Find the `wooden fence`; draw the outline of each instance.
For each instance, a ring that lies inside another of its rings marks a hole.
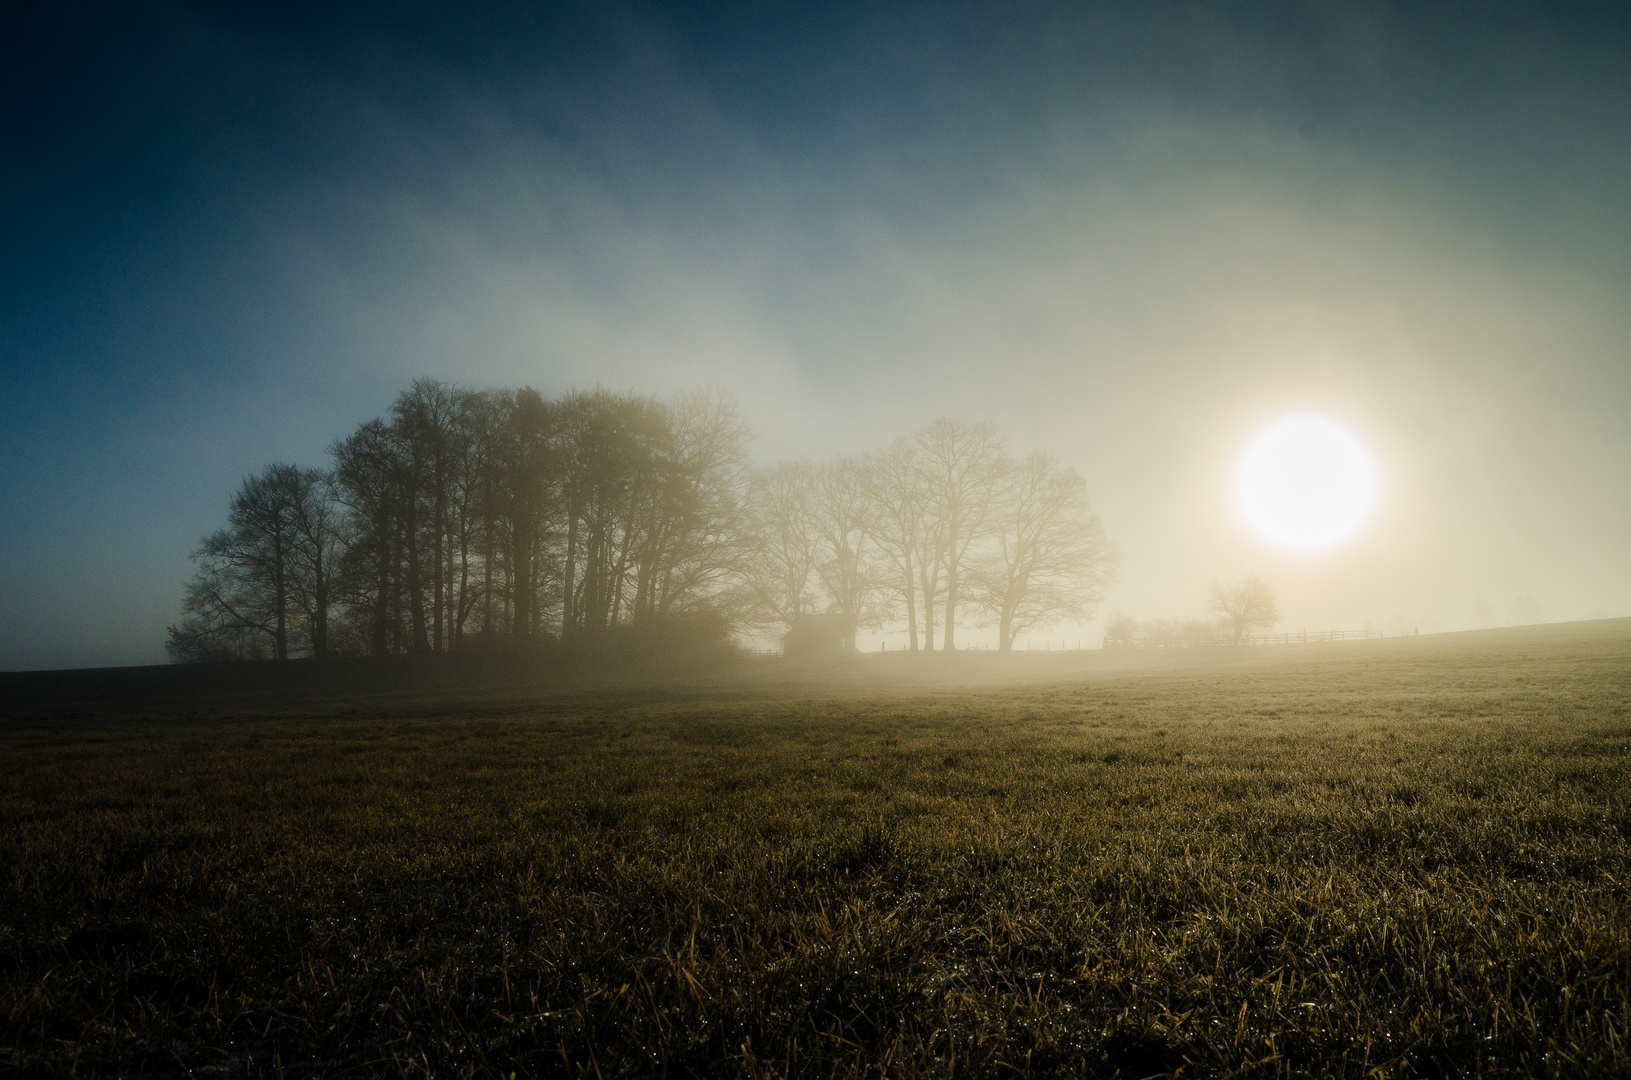
[[[1100,645],[1085,644],[1081,641],[1037,644],[1029,643],[1016,647],[1016,651],[1080,651],[1098,649],[1174,649],[1230,646],[1237,643],[1225,637],[1174,636],[1157,638],[1141,636],[1129,639],[1117,640],[1105,637]],[[1290,633],[1242,636],[1239,645],[1272,645],[1334,642],[1383,638],[1389,635],[1377,630],[1345,631],[1341,630],[1309,631],[1305,630]],[[782,658],[783,652],[779,649],[742,649],[742,655],[754,658]],[[986,651],[984,645],[968,645],[958,651]]]
[[[1239,645],[1295,644],[1377,639],[1387,636],[1381,631],[1373,630],[1349,631],[1337,630],[1315,631],[1305,630],[1283,634],[1249,635],[1241,637]],[[1122,648],[1158,649],[1224,646],[1236,644],[1231,639],[1223,637],[1202,638],[1174,636],[1170,638],[1138,637],[1120,640],[1105,638],[1103,647],[1107,649]]]
[[[1286,644],[1359,640],[1381,638],[1385,635],[1380,631],[1309,631],[1305,630],[1300,632],[1274,635],[1258,635],[1243,637],[1242,644]]]

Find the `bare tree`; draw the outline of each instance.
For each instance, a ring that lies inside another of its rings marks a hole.
[[[667,417],[660,401],[636,395],[619,395],[597,390],[570,394],[558,405],[561,415],[562,514],[566,533],[563,572],[563,633],[598,632],[614,626],[635,608],[637,589],[629,586],[646,547],[647,529],[653,519],[655,501],[660,499],[663,472],[659,459],[670,439]]]
[[[730,395],[716,388],[679,394],[661,410],[653,441],[656,458],[656,482],[645,494],[645,513],[637,524],[641,535],[632,610],[635,617],[656,618],[705,605],[718,606],[727,577],[740,571],[745,547],[744,496],[749,477],[745,451],[752,432]]]
[[[348,538],[343,561],[343,591],[353,611],[353,617],[366,623],[365,637],[370,654],[381,657],[400,650],[400,623],[394,616],[397,607],[403,494],[399,481],[403,471],[397,442],[383,420],[376,419],[362,424],[356,432],[331,446],[336,496],[349,513],[346,525]]]
[[[1131,646],[1135,644],[1139,629],[1139,624],[1133,617],[1123,611],[1113,611],[1104,624],[1104,636],[1103,643],[1106,648]]]
[[[188,586],[184,603],[187,618],[182,635],[195,638],[205,634],[267,641],[276,660],[288,659],[292,597],[296,589],[299,501],[305,474],[294,465],[276,464],[245,480],[230,502],[228,526],[205,537],[192,554],[199,571]]]
[[[343,524],[332,477],[329,473],[314,468],[281,474],[281,482],[287,486],[292,510],[294,537],[290,596],[307,630],[312,655],[320,659],[329,656],[330,614],[344,550]]]
[[[180,625],[168,627],[165,648],[166,654],[173,663],[197,663],[260,660],[266,657],[266,638],[255,629],[219,616],[215,613],[188,612]]]
[[[939,418],[927,424],[914,434],[939,546],[938,557],[946,572],[943,649],[955,650],[956,611],[963,586],[963,573],[969,549],[986,532],[996,490],[1004,479],[1006,467],[1003,439],[991,423],[971,423],[955,418]],[[925,587],[926,609],[930,590]]]
[[[926,490],[915,445],[910,439],[900,438],[872,457],[869,470],[873,539],[889,564],[894,591],[905,606],[910,651],[919,651],[919,574],[933,562],[937,549],[930,528]],[[932,607],[933,593],[928,593],[928,605]]]
[[[1209,610],[1224,618],[1234,644],[1239,644],[1244,636],[1254,628],[1268,629],[1281,621],[1272,586],[1260,576],[1250,575],[1233,584],[1214,583],[1212,597],[1208,605]]]
[[[810,492],[808,523],[819,544],[816,569],[830,602],[829,611],[843,619],[845,652],[853,652],[857,627],[863,622],[882,621],[876,603],[880,584],[873,537],[875,506],[871,499],[869,464],[864,458],[850,457],[831,460],[816,466]]]
[[[747,501],[749,548],[742,584],[751,621],[761,625],[778,624],[789,630],[799,616],[813,611],[817,604],[811,586],[817,560],[817,541],[810,520],[814,467],[806,460],[782,463],[753,475]]]
[[[497,466],[501,480],[504,513],[508,527],[505,531],[512,611],[511,634],[517,640],[528,640],[540,632],[542,620],[540,603],[545,570],[541,562],[551,523],[551,512],[558,497],[558,413],[555,406],[530,387],[514,392],[507,418],[508,422]]]
[[[464,649],[466,629],[479,607],[483,613],[479,622],[484,636],[492,633],[493,619],[497,497],[499,457],[513,399],[507,392],[461,390],[458,394],[451,445],[450,526],[457,567],[450,569],[450,650]]]
[[[1015,638],[1026,630],[1060,620],[1089,619],[1095,604],[1102,600],[1119,567],[1119,550],[1106,537],[1097,515],[1090,508],[1084,481],[1074,470],[1062,468],[1052,456],[1038,450],[1006,471],[1011,478],[995,501],[990,518],[991,549],[974,566],[970,575],[971,596],[999,627],[999,650],[1011,651]]]
[[[401,449],[406,577],[414,646],[417,651],[444,651],[450,563],[449,505],[453,463],[457,456],[453,443],[458,430],[456,419],[461,393],[454,387],[438,380],[419,378],[393,404],[391,429]]]

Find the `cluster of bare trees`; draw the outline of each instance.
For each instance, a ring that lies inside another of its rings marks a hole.
[[[1040,623],[1087,617],[1114,575],[1119,556],[1089,506],[1083,479],[1044,453],[1015,461],[992,426],[937,419],[878,453],[751,470],[745,458],[750,429],[724,393],[700,390],[665,401],[641,395],[578,391],[550,401],[531,389],[475,391],[420,379],[389,410],[333,445],[328,471],[277,464],[246,480],[231,502],[227,527],[207,536],[193,554],[198,572],[186,592],[184,621],[170,631],[169,652],[177,660],[343,654],[416,655],[597,636],[624,627],[688,620],[716,631],[778,632],[817,612],[837,621],[850,648],[857,630],[905,618],[912,649],[953,648],[960,614],[997,626],[1002,649]]]
[[[1091,509],[1082,477],[1042,451],[1016,461],[993,426],[943,417],[877,452],[819,462],[787,462],[757,476],[747,503],[755,542],[744,578],[753,600],[747,609],[762,622],[790,625],[802,614],[819,611],[839,617],[849,647],[857,630],[904,619],[911,650],[944,650],[955,650],[960,611],[998,629],[999,649],[1008,652],[1019,635],[1042,624],[1088,618],[1116,574],[1120,555]]]
[[[1181,621],[1158,619],[1141,623],[1123,614],[1115,614],[1106,625],[1104,641],[1107,647],[1146,645],[1159,647],[1208,645],[1225,643],[1238,645],[1256,629],[1266,630],[1281,622],[1281,617],[1272,585],[1261,576],[1249,575],[1232,583],[1214,582],[1207,610],[1220,617],[1215,621],[1195,620]]]

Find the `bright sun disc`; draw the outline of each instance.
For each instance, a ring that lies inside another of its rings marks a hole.
[[[1239,508],[1248,522],[1263,536],[1280,546],[1308,551],[1328,547],[1350,535],[1367,518],[1376,498],[1376,474],[1366,449],[1352,434],[1328,420],[1316,417],[1297,417],[1277,423],[1254,440],[1241,459],[1237,475],[1236,491]]]

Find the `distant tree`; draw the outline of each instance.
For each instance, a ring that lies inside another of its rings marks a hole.
[[[513,393],[495,466],[499,474],[504,520],[504,556],[509,572],[512,637],[518,641],[530,640],[542,630],[544,585],[553,576],[546,555],[553,540],[559,540],[559,497],[565,452],[561,408],[528,386]],[[569,577],[563,591],[572,592]]]
[[[1011,651],[1016,637],[1027,630],[1059,620],[1087,620],[1115,577],[1120,557],[1089,505],[1085,482],[1073,469],[1062,468],[1054,457],[1039,451],[1004,470],[1009,478],[994,500],[989,516],[991,537],[988,554],[974,564],[970,573],[971,596],[999,629],[999,651]]]
[[[176,649],[186,651],[185,640],[209,638],[234,642],[238,652],[258,638],[269,644],[273,657],[282,660],[289,657],[290,619],[300,587],[303,501],[313,485],[309,473],[293,465],[276,464],[245,480],[230,502],[228,526],[205,537],[192,555],[198,569],[186,592],[184,607],[187,619]]]
[[[495,605],[498,599],[499,462],[514,396],[508,391],[461,391],[455,417],[453,478],[452,525],[457,555],[457,569],[452,606],[451,649],[464,649],[467,627],[474,618],[485,641],[495,632]]]
[[[829,600],[829,613],[841,616],[844,652],[853,652],[857,627],[864,622],[871,624],[882,621],[882,612],[877,603],[881,591],[879,553],[873,534],[875,529],[869,462],[862,457],[840,457],[819,464],[814,470],[810,488],[808,526],[817,540],[816,570]]]
[[[1139,623],[1124,611],[1112,612],[1104,627],[1104,646],[1109,647],[1124,647],[1134,645],[1139,631]]]
[[[1214,583],[1212,597],[1207,608],[1223,617],[1234,644],[1238,644],[1254,628],[1268,629],[1281,621],[1272,586],[1260,576],[1253,575],[1242,578],[1234,584]]]
[[[331,446],[336,495],[346,511],[344,526],[347,541],[342,562],[341,589],[368,653],[379,657],[404,651],[401,610],[403,506],[405,493],[400,479],[404,471],[397,441],[384,420],[376,419],[364,423],[350,436]]]
[[[413,652],[444,651],[447,623],[450,550],[450,505],[459,430],[457,420],[462,394],[456,387],[439,380],[420,378],[393,403],[390,431],[397,448],[398,481],[402,491],[402,539],[405,558],[405,580]]]
[[[294,544],[291,559],[290,597],[307,632],[311,654],[318,658],[328,657],[330,617],[343,556],[345,538],[341,508],[338,503],[332,475],[319,469],[296,470],[282,476],[282,483],[287,484],[293,519]]]
[[[751,614],[750,621],[762,626],[776,625],[788,631],[800,616],[814,612],[817,602],[812,585],[817,559],[817,535],[809,520],[812,510],[814,467],[808,460],[785,462],[754,474],[747,496],[747,526],[750,547],[741,586],[746,596],[745,606]]]
[[[266,657],[266,642],[263,636],[252,630],[205,613],[190,613],[184,617],[182,624],[168,627],[165,653],[173,664],[257,660]]]
[[[657,478],[638,525],[641,535],[631,611],[634,618],[661,619],[686,611],[710,610],[723,615],[731,606],[726,599],[729,580],[742,570],[746,549],[746,516],[744,500],[750,475],[745,449],[753,434],[730,394],[716,388],[678,394],[663,406],[660,437],[655,445]]]
[[[564,538],[562,634],[599,633],[637,614],[640,562],[650,554],[651,530],[661,511],[668,472],[664,460],[672,444],[671,422],[663,403],[654,398],[597,391],[572,393],[556,405],[559,414],[560,502],[552,521],[559,540]]]
[[[925,490],[924,495],[939,542],[937,564],[946,570],[942,649],[955,650],[956,610],[965,587],[964,576],[970,549],[987,534],[995,493],[1008,477],[1003,438],[990,423],[972,423],[956,418],[938,418],[914,432]],[[931,592],[925,587],[926,606]],[[926,611],[927,621],[932,625],[932,616]]]
[[[936,535],[930,528],[927,490],[916,445],[911,439],[899,438],[882,451],[870,457],[868,473],[873,538],[891,571],[890,586],[905,606],[910,651],[919,651],[919,592],[920,574],[925,596],[925,616],[932,619],[932,604],[937,591],[927,576],[939,549]],[[932,621],[926,628],[924,641],[932,639]]]

